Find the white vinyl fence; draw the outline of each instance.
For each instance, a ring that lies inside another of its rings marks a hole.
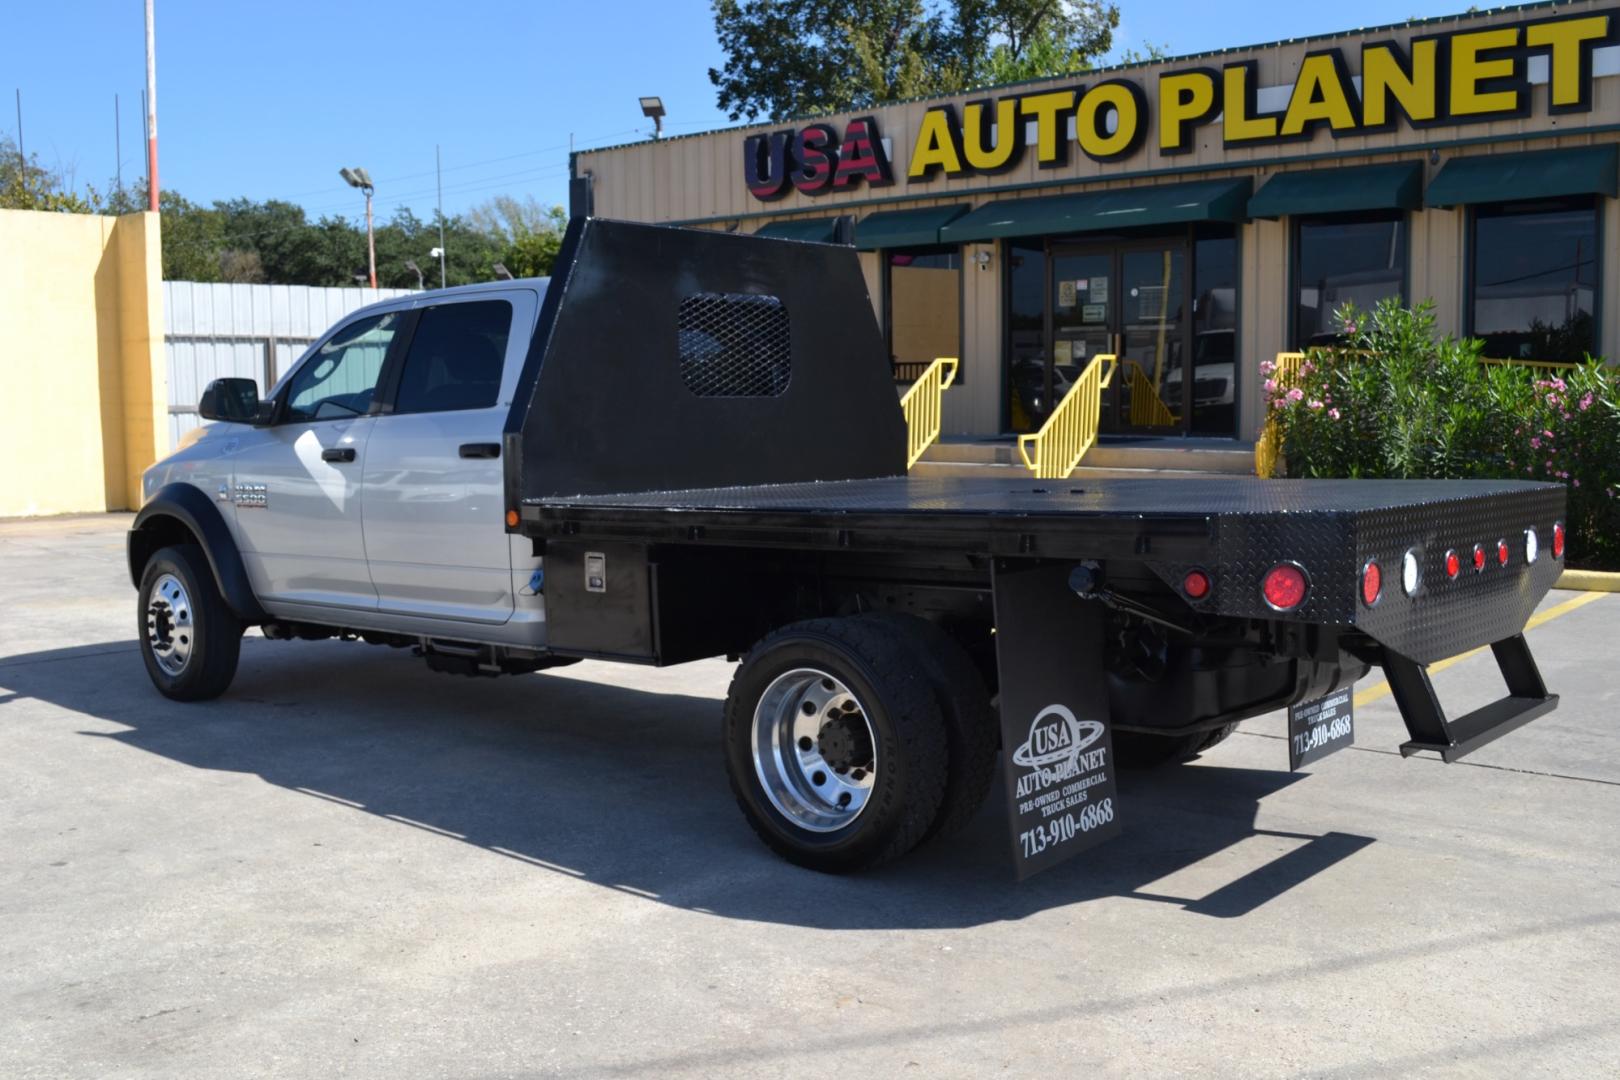
[[[195,410],[203,389],[215,378],[230,376],[255,378],[262,394],[336,321],[361,306],[415,291],[411,290],[178,282],[164,282],[164,298],[170,446],[201,422]]]

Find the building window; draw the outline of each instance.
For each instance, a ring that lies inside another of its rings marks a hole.
[[[920,376],[936,358],[961,356],[961,248],[952,246],[884,250],[887,343],[897,382],[910,383]],[[963,382],[960,364],[956,383]]]
[[[1599,270],[1599,223],[1596,199],[1586,198],[1479,205],[1472,214],[1470,334],[1484,340],[1486,357],[1576,362],[1596,350],[1594,306]]]
[[[1195,435],[1234,438],[1237,432],[1238,369],[1237,358],[1237,293],[1239,276],[1236,235],[1200,235],[1194,241],[1194,294],[1193,387],[1190,430]]]
[[[1295,249],[1293,345],[1296,349],[1336,343],[1340,330],[1333,320],[1334,313],[1348,301],[1366,311],[1388,296],[1405,300],[1408,236],[1406,213],[1393,211],[1381,214],[1295,219]]]

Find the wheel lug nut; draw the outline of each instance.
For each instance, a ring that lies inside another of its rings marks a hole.
[[[806,752],[810,751],[814,745],[812,740],[807,736],[802,736],[798,741],[798,746],[801,751]]]
[[[818,770],[811,777],[812,781],[817,787],[825,784],[827,780],[827,776],[825,772]]]

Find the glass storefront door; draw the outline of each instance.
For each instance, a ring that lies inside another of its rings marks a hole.
[[[1022,401],[1039,403],[1031,418],[1042,421],[1094,356],[1110,352],[1118,358],[1117,372],[1104,396],[1101,423],[1103,431],[1184,433],[1187,413],[1183,372],[1186,332],[1185,246],[1171,241],[1144,245],[1093,247],[1054,246],[1048,255],[1048,310],[1050,314],[1046,371],[1026,373],[1027,388],[1018,386]]]
[[[1005,430],[1036,431],[1098,353],[1115,354],[1120,363],[1102,402],[1101,429],[1113,433],[1233,437],[1236,423],[1236,242],[1229,230],[1202,227],[1179,234],[1137,238],[1117,234],[1092,240],[1030,238],[1007,242]]]
[[[1120,301],[1119,320],[1119,366],[1111,389],[1116,406],[1112,417],[1114,430],[1174,434],[1185,433],[1188,408],[1183,370],[1187,327],[1184,246],[1158,245],[1119,252]],[[1108,430],[1106,409],[1103,430]]]

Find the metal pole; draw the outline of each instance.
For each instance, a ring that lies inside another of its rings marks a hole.
[[[146,122],[147,105],[146,104],[146,92],[144,87],[141,92],[141,112],[143,128]],[[145,176],[147,187],[151,187],[150,162],[147,160]]]
[[[17,142],[21,175],[26,181],[27,160],[24,148],[20,88],[16,88]]]
[[[438,222],[440,239],[439,250],[439,259],[441,274],[441,288],[446,287],[446,255],[444,217],[442,203],[442,167],[439,144],[435,145],[437,199],[438,203]]]
[[[366,190],[366,219],[367,225],[369,270],[370,288],[377,289],[377,282],[373,228],[372,197],[372,190],[369,186]]]
[[[155,58],[154,0],[145,0],[146,103],[147,130],[148,208],[150,212],[157,212],[159,208],[159,176],[157,150],[157,120]]]
[[[119,96],[115,92],[115,148],[116,170],[116,189],[121,197],[122,193],[122,174],[121,167],[122,163],[121,148],[121,124],[119,106]]]

